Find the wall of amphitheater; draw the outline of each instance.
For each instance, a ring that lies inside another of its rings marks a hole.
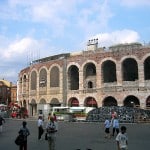
[[[77,53],[70,53],[47,57],[42,59],[36,60],[30,65],[26,68],[20,71],[19,76],[19,98],[21,105],[29,108],[31,116],[39,113],[39,110],[46,110],[54,106],[86,106],[90,107],[113,106],[127,106],[134,107],[149,108],[150,104],[150,47],[143,46],[140,44],[135,43],[131,44],[119,45],[111,47],[107,50],[104,48],[97,48],[93,50],[88,47],[88,50]]]

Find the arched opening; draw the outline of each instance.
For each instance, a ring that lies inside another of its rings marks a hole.
[[[103,82],[106,83],[112,82],[116,82],[117,81],[116,74],[116,67],[115,63],[109,60],[108,60],[104,62],[103,61],[102,68]]]
[[[71,68],[68,69],[68,85],[70,90],[78,90],[79,88],[79,68],[78,70],[77,66],[73,65],[69,67]]]
[[[32,98],[30,105],[30,114],[31,116],[35,116],[37,112],[37,105],[35,100],[33,99]]]
[[[51,69],[50,74],[50,87],[59,87],[60,78],[59,77],[59,68],[56,66],[55,66]]]
[[[150,64],[150,55],[144,62],[144,79],[146,80],[150,80],[150,70],[149,72]]]
[[[69,99],[69,101],[68,105],[71,107],[78,107],[79,106],[79,102],[77,98],[73,97]]]
[[[127,59],[123,61],[122,66],[123,81],[134,81],[138,80],[138,67],[137,63],[134,59],[130,58],[127,58]]]
[[[117,106],[117,101],[114,97],[110,96],[108,97],[106,97],[103,101],[103,106]]]
[[[47,74],[46,69],[42,68],[44,69],[41,69],[39,76],[39,87],[46,87],[47,85]]]
[[[50,103],[50,106],[53,107],[61,106],[61,105],[58,99],[57,98],[53,98]]]
[[[97,102],[94,97],[88,97],[85,99],[84,106],[89,107],[96,107],[97,109],[98,105]]]
[[[93,82],[89,81],[88,84],[88,88],[93,88]]]
[[[34,70],[31,74],[31,90],[36,90],[37,86],[37,74]]]
[[[84,82],[83,80],[84,84],[84,87],[85,89],[92,88],[96,87],[96,68],[95,64],[91,63],[87,63],[84,67],[83,72],[83,76]]]
[[[124,106],[129,107],[140,107],[140,103],[138,98],[134,96],[131,95],[131,96],[126,97],[125,101],[124,99]]]
[[[150,108],[150,96],[149,96],[146,101],[146,106],[149,110]]]

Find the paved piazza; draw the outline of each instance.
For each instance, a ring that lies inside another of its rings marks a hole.
[[[57,134],[56,146],[56,150],[74,150],[78,149],[85,150],[89,148],[93,150],[116,150],[116,145],[115,138],[109,139],[109,140],[104,138],[104,131],[103,124],[101,123],[91,123],[63,122],[59,122],[59,130]],[[146,123],[147,124],[123,124],[127,126],[127,130],[129,138],[129,150],[149,150],[150,148],[150,124]],[[17,134],[22,122],[22,120],[20,120],[6,119],[6,124],[5,122],[3,130],[4,129],[3,133],[0,134],[0,150],[15,150],[20,149],[14,144],[14,140]],[[28,127],[30,130],[31,135],[28,138],[28,150],[49,150],[47,141],[44,140],[44,135],[42,141],[38,141],[37,136],[37,122],[38,121],[29,119],[27,120],[28,124]]]

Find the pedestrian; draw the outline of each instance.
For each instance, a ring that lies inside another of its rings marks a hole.
[[[115,118],[116,116],[117,118],[117,113],[113,108],[111,111],[111,123],[113,123],[113,121]]]
[[[108,118],[107,117],[104,123],[105,131],[106,136],[105,134],[105,138],[110,138],[110,122]]]
[[[121,126],[121,132],[118,132],[120,133],[116,136],[117,146],[118,150],[127,150],[128,148],[128,139],[126,131],[127,130],[125,126]]]
[[[117,117],[115,116],[112,123],[113,127],[113,131],[112,135],[113,137],[116,131],[117,135],[119,132],[119,121]]]
[[[48,121],[50,121],[51,113],[49,113],[48,116]]]
[[[58,131],[58,123],[56,114],[54,112],[53,116],[56,127],[56,131]]]
[[[42,140],[42,138],[41,138],[44,132],[43,125],[44,125],[42,117],[43,116],[39,116],[38,121],[38,140]]]
[[[5,123],[5,119],[0,115],[0,133],[2,133],[3,129],[3,123]]]
[[[56,135],[54,134],[57,132],[56,129],[56,124],[53,117],[51,117],[49,122],[47,123],[46,128],[47,136],[48,140],[49,150],[55,150]]]
[[[57,122],[57,118],[55,113],[54,112],[53,117],[55,122]]]
[[[24,121],[22,122],[22,126],[19,131],[20,132],[18,132],[22,139],[22,141],[19,147],[19,150],[27,150],[27,138],[30,134],[29,129],[26,127],[27,123],[28,122]]]

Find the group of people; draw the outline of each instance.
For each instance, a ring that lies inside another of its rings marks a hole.
[[[50,114],[49,114],[47,123],[46,128],[44,128],[44,120],[42,119],[45,119],[41,116],[38,117],[38,123],[37,121],[38,129],[38,140],[42,140],[42,136],[44,132],[45,129],[45,136],[47,138],[44,140],[48,140],[49,148],[49,150],[55,150],[55,133],[57,132],[58,128],[57,119],[55,113],[53,116]],[[25,121],[22,122],[22,127],[20,129],[18,133],[21,138],[21,143],[19,145],[19,150],[27,150],[27,138],[30,134],[30,132],[28,128],[27,127],[27,122]]]
[[[115,136],[115,132],[117,133],[116,136],[116,141],[118,150],[127,150],[128,146],[128,139],[126,131],[127,130],[126,126],[121,126],[121,127],[120,129],[119,123],[118,116],[117,118],[117,113],[113,111],[112,112],[111,118],[110,121],[107,117],[104,123],[105,131],[105,138],[111,138],[111,136]],[[110,128],[112,125],[112,134],[110,134]]]
[[[55,143],[56,139],[55,134],[57,132],[58,128],[57,119],[55,114],[51,115],[51,113],[49,113],[48,118],[47,125],[46,123],[45,136],[45,140],[48,140],[49,148],[50,150],[54,150],[55,148]],[[42,136],[44,132],[44,122],[42,116],[39,116],[38,121],[38,139],[41,140],[42,140]]]

